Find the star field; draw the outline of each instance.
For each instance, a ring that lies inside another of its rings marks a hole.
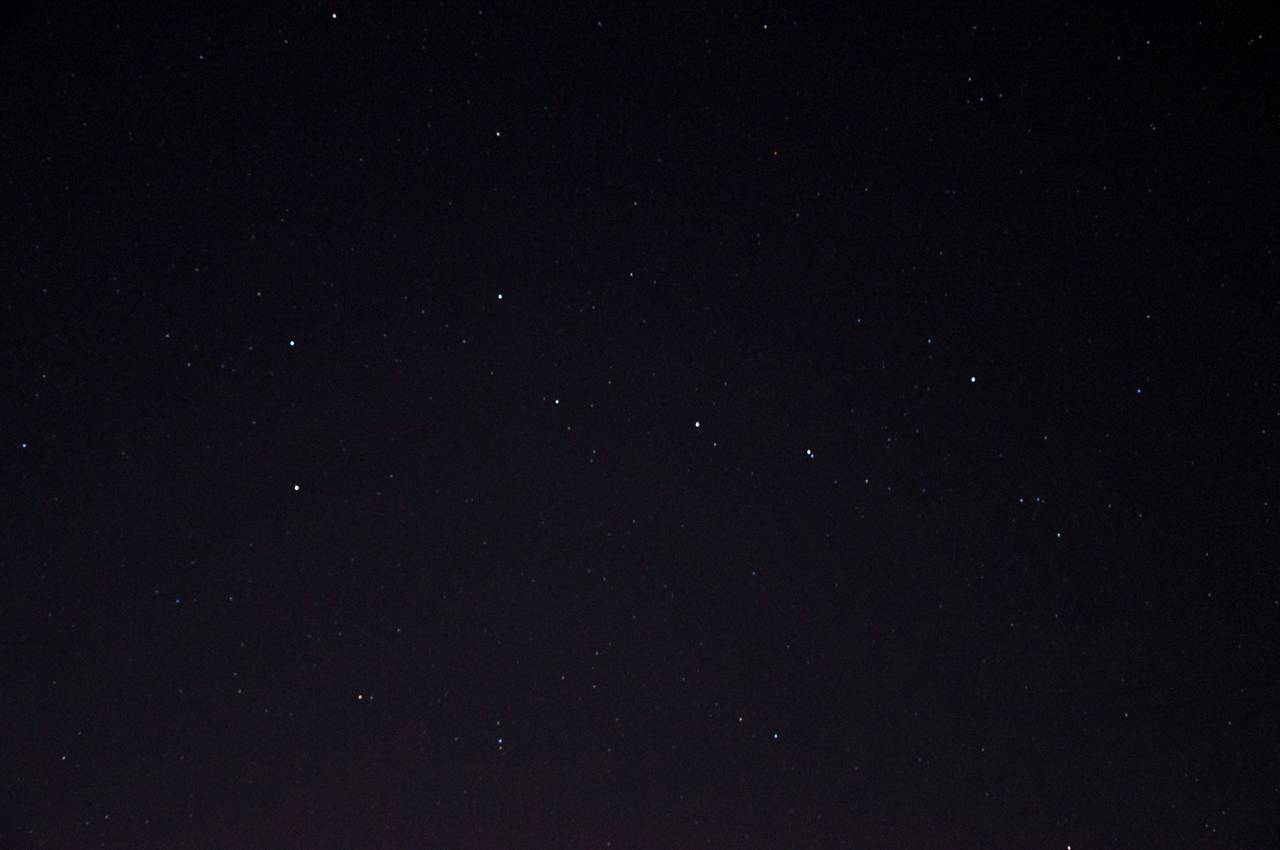
[[[1269,847],[1280,841],[1277,707],[1276,294],[1274,32],[1247,8],[1027,12],[844,10],[839,4],[712,9],[305,5],[254,10],[29,9],[5,33],[0,394],[1,846],[17,848],[993,848]]]

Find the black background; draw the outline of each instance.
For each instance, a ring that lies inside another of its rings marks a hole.
[[[1071,6],[1018,17],[983,9],[845,10],[843,4],[700,9],[276,4],[270,10],[134,11],[109,5],[28,12],[5,24],[0,223],[0,503],[3,631],[0,845],[17,848],[1274,847],[1278,843],[1276,493],[1276,33],[1245,7],[1080,13]]]

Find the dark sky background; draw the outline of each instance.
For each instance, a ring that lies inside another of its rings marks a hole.
[[[1248,9],[1227,4],[1081,15],[1071,6],[1015,17],[957,6],[903,13],[833,4],[722,8],[290,5],[180,12],[100,5],[19,13],[0,36],[4,99],[0,141],[0,846],[7,848],[381,848],[1263,848],[1280,844],[1277,677],[1277,154],[1276,31]]]

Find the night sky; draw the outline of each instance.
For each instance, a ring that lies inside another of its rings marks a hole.
[[[1087,16],[1072,7],[1013,16],[955,5],[912,12],[832,4],[669,10],[649,6],[280,4],[182,13],[109,4],[19,13],[0,36],[0,847],[373,850],[529,848],[1275,848],[1280,842],[1277,431],[1280,427],[1277,32],[1246,7],[1137,9]]]

